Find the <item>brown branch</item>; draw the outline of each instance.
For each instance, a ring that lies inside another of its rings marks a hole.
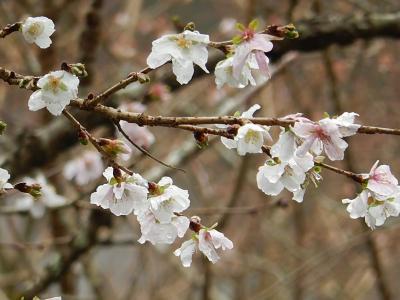
[[[0,38],[4,38],[14,32],[17,32],[21,28],[22,22],[17,22],[15,23],[6,25],[4,28],[0,29]]]
[[[124,79],[115,84],[98,95],[91,100],[86,100],[85,105],[88,107],[92,107],[100,103],[113,94],[124,88],[128,85],[132,83],[140,80],[142,76],[147,74],[153,70],[149,67],[147,67],[138,72],[134,72],[130,74]]]
[[[294,125],[295,121],[279,118],[270,118],[266,117],[254,118],[245,118],[230,116],[193,117],[176,117],[152,116],[141,113],[123,112],[117,109],[102,105],[98,105],[94,107],[87,107],[84,103],[82,99],[76,99],[71,104],[85,110],[89,110],[103,114],[109,118],[117,120],[124,120],[131,123],[135,123],[141,126],[154,126],[175,127],[195,132],[196,128],[188,127],[184,126],[180,128],[180,125],[213,125],[218,124],[233,125],[235,124],[242,125],[246,122],[251,122],[255,124],[270,126],[278,126],[287,127],[291,125]],[[371,126],[361,126],[356,132],[366,134],[379,134],[400,135],[400,129],[396,129]],[[210,130],[208,133],[224,136],[224,132],[216,130],[217,131]]]

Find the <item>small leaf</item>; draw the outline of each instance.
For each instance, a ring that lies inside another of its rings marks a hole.
[[[236,23],[235,28],[236,26],[236,29],[240,31],[243,31],[247,28],[241,23]]]
[[[232,43],[238,45],[236,44],[240,44],[242,41],[242,37],[238,35],[236,36],[234,36],[232,40]]]
[[[258,28],[259,24],[259,20],[257,19],[253,19],[249,24],[249,28],[254,29],[252,30],[256,30]]]

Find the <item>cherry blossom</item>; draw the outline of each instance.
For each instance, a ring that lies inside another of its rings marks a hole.
[[[239,128],[237,133],[234,139],[229,139],[221,136],[221,142],[229,149],[237,149],[238,155],[244,155],[247,153],[262,153],[262,147],[265,140],[272,140],[268,132],[269,128],[264,126],[259,125],[250,123],[247,123]],[[255,104],[246,111],[241,114],[241,117],[246,118],[252,118],[255,111],[261,108],[259,104]],[[222,128],[227,128],[227,125],[217,125],[217,127]]]
[[[12,189],[13,187],[13,185],[9,183],[8,182],[9,178],[10,180],[10,175],[8,171],[2,168],[0,168],[0,194],[6,189]]]
[[[149,184],[149,193],[150,209],[157,221],[163,224],[170,223],[172,219],[175,215],[175,213],[179,213],[187,209],[190,205],[189,194],[187,190],[184,190],[174,185],[172,179],[169,177],[164,177],[156,184]]]
[[[368,181],[366,188],[373,192],[377,198],[385,198],[393,194],[397,191],[398,187],[398,181],[392,174],[388,165],[382,165],[378,166],[379,162],[380,161],[376,161],[370,171],[368,175],[364,175],[364,177],[367,177]]]
[[[302,156],[309,151],[317,155],[321,155],[323,149],[330,160],[342,160],[344,156],[344,151],[349,145],[341,138],[355,134],[359,127],[359,125],[353,124],[355,113],[345,113],[335,119],[325,118],[317,122],[312,122],[308,120],[302,120],[294,125],[293,130],[297,136],[303,139],[303,144],[298,148],[297,155]]]
[[[223,251],[234,248],[232,241],[225,237],[224,234],[214,229],[203,228],[189,240],[184,242],[181,247],[174,251],[174,255],[179,256],[184,267],[190,267],[192,260],[192,256],[196,250],[198,248],[212,263],[216,263],[220,258],[216,250],[221,248]]]
[[[196,251],[198,243],[196,238],[192,238],[192,239],[186,241],[182,243],[181,247],[175,250],[174,253],[175,256],[180,256],[181,261],[183,266],[186,267],[190,267],[192,262],[192,257],[193,255]]]
[[[22,34],[25,40],[29,43],[35,43],[41,48],[47,48],[51,45],[52,41],[51,41],[50,37],[55,31],[55,27],[53,22],[51,19],[41,16],[43,17],[28,17],[22,24],[22,29],[21,27]]]
[[[28,106],[31,111],[36,111],[46,107],[50,113],[56,116],[60,115],[64,109],[70,102],[73,99],[77,97],[79,81],[78,77],[65,71],[54,71],[42,77],[38,80],[37,85],[40,89],[32,94],[29,99]]]
[[[303,185],[307,177],[306,173],[312,169],[314,165],[314,160],[312,155],[308,153],[303,157],[299,157],[295,154],[296,148],[295,136],[292,132],[283,130],[277,143],[272,146],[270,151],[272,158],[267,160],[265,164],[259,168],[257,175],[257,182],[258,188],[268,195],[276,196],[285,188],[293,193],[293,200],[299,202],[303,202],[304,190]]]
[[[140,224],[142,234],[138,242],[142,244],[148,241],[154,245],[159,244],[172,244],[175,240],[178,237],[182,238],[185,234],[189,226],[190,221],[187,217],[183,216],[175,216],[171,217],[171,221],[168,223],[161,223],[157,220],[155,216],[151,211],[148,211],[138,216],[138,220]]]
[[[180,84],[185,84],[189,82],[193,76],[194,70],[193,64],[195,64],[202,68],[207,74],[209,72],[206,67],[206,63],[208,59],[208,54],[207,45],[210,41],[208,35],[201,34],[196,31],[185,30],[183,33],[177,34],[168,34],[152,42],[152,51],[146,60],[149,67],[154,69],[162,65],[171,60],[173,72],[176,76],[177,80]]]
[[[215,82],[219,90],[224,84],[228,84],[229,86],[239,88],[243,88],[249,84],[256,85],[256,82],[252,76],[251,69],[258,69],[258,67],[253,60],[250,59],[246,61],[238,78],[233,75],[233,57],[231,56],[219,62],[218,63],[215,68]]]
[[[94,180],[98,178],[102,175],[104,169],[104,165],[100,155],[98,151],[86,151],[74,159],[66,163],[63,169],[63,176],[69,180],[74,180],[79,185],[83,186]]]
[[[99,206],[105,209],[110,209],[111,212],[116,215],[127,215],[133,212],[136,214],[144,213],[148,208],[149,204],[147,200],[147,196],[148,192],[147,187],[147,182],[138,174],[134,173],[133,175],[123,174],[114,175],[114,171],[112,167],[108,167],[104,172],[103,175],[109,183],[98,186],[95,192],[91,194],[90,201],[91,203]]]
[[[395,193],[385,199],[377,199],[368,189],[364,189],[356,198],[352,199],[344,199],[341,201],[345,204],[348,204],[347,209],[350,215],[350,217],[354,219],[359,218],[364,218],[366,223],[371,229],[375,229],[376,226],[380,226],[384,224],[385,220],[390,216],[398,216],[400,212],[400,191],[398,186]]]
[[[241,31],[241,35],[235,39],[239,44],[236,46],[235,51],[233,58],[233,75],[236,79],[240,78],[247,60],[248,60],[250,55],[254,54],[256,61],[261,72],[268,78],[270,77],[269,66],[268,68],[269,60],[265,53],[266,52],[270,52],[273,47],[271,40],[275,40],[279,38],[266,34],[262,34],[256,33],[257,23],[256,21],[252,21],[246,29],[242,24],[240,27]]]

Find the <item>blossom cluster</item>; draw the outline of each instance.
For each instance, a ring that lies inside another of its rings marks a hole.
[[[364,180],[362,191],[353,199],[342,199],[343,204],[348,204],[347,209],[352,219],[363,218],[368,226],[373,229],[377,226],[383,225],[386,219],[391,216],[398,216],[400,212],[400,187],[397,178],[392,175],[389,165],[382,165],[378,166],[379,162],[377,160],[368,174],[363,174]]]
[[[97,187],[90,197],[90,202],[110,211],[117,216],[135,215],[142,231],[138,243],[148,242],[154,245],[174,243],[177,238],[183,238],[188,230],[192,231],[191,238],[183,243],[173,254],[179,256],[184,267],[191,266],[193,253],[199,250],[213,263],[219,260],[218,250],[233,249],[233,243],[213,226],[209,227],[202,225],[199,216],[189,218],[183,214],[190,206],[189,192],[174,185],[172,178],[164,177],[157,183],[149,182],[137,173],[129,174],[118,167],[119,159],[127,160],[138,151],[135,147],[147,149],[155,142],[155,137],[148,128],[119,120],[116,140],[101,138],[96,141],[96,148],[110,159],[113,166],[105,169],[103,159],[99,151],[87,150],[80,156],[68,162],[63,169],[64,176],[82,187],[103,175],[108,182]],[[243,119],[240,126],[216,125],[219,129],[232,133],[232,138],[221,137],[221,141],[226,148],[235,150],[241,156],[251,153],[266,153],[269,157],[258,170],[256,178],[258,188],[267,195],[277,196],[285,189],[291,193],[293,201],[302,202],[309,183],[317,186],[322,179],[320,165],[326,157],[332,161],[342,160],[348,145],[344,138],[355,135],[360,127],[355,121],[356,113],[348,111],[337,117],[326,117],[316,122],[297,114],[280,118],[289,125],[281,127],[277,141],[273,141],[269,127],[251,122],[253,115],[262,107],[256,104],[236,117]],[[266,54],[273,49],[273,41],[281,38],[257,32],[258,22],[252,21],[248,26],[236,25],[240,32],[224,50],[227,57],[217,63],[214,73],[217,88],[228,86],[240,88],[255,84],[260,76],[266,80],[270,79],[269,60]],[[210,41],[209,35],[186,29],[181,33],[165,35],[152,42],[152,50],[147,59],[148,67],[155,69],[171,61],[173,71],[179,84],[186,84],[193,78],[195,64],[207,73],[208,49],[218,44]],[[392,175],[387,165],[378,166],[378,161],[368,174],[363,174],[362,192],[354,199],[343,199],[351,218],[363,218],[371,228],[382,225],[389,216],[398,216],[400,212],[400,190],[397,179]],[[36,81],[37,90],[29,97],[28,106],[32,112],[45,108],[56,117],[78,96],[79,77],[86,72],[64,69],[48,73]],[[23,178],[23,184],[13,185],[9,183],[10,175],[6,170],[0,168],[0,195],[14,188],[26,194],[14,201],[19,209],[28,210],[35,217],[43,216],[45,209],[65,205],[67,200],[58,194],[41,173],[36,178]],[[27,43],[34,43],[41,48],[48,48],[52,43],[50,37],[55,31],[54,23],[46,17],[28,17],[21,25],[21,32]],[[154,84],[149,88],[149,97],[158,100],[166,100],[170,97],[165,86]],[[142,114],[147,108],[141,103],[124,103],[118,109]]]
[[[235,37],[226,58],[217,64],[215,70],[215,81],[218,88],[226,84],[232,87],[242,88],[250,84],[255,86],[256,82],[251,72],[258,69],[258,73],[266,78],[270,77],[269,66],[269,60],[265,53],[271,51],[273,47],[272,40],[280,39],[267,34],[257,33],[256,30],[258,25],[257,21],[252,21],[247,28],[239,24],[239,28],[241,32],[240,36]],[[154,69],[159,67],[170,61],[172,62],[172,68],[177,80],[180,84],[186,84],[192,79],[194,72],[194,64],[199,66],[204,72],[209,73],[206,65],[208,58],[208,52],[207,47],[210,46],[210,39],[208,35],[199,33],[198,31],[185,30],[181,33],[177,34],[167,34],[152,42],[152,50],[147,59],[148,66]]]
[[[136,216],[141,228],[141,236],[138,241],[141,245],[147,241],[154,245],[161,244],[172,244],[178,237],[182,238],[193,222],[198,219],[191,220],[182,214],[190,205],[189,192],[174,185],[171,177],[164,177],[157,183],[146,181],[141,175],[134,173],[131,176],[118,169],[108,167],[103,174],[107,180],[106,184],[100,185],[90,198],[90,202],[103,208],[108,209],[116,216],[134,214]],[[196,224],[198,228],[191,227],[195,232],[190,240],[184,243],[181,248],[174,252],[176,255],[180,255],[183,265],[186,267],[190,266],[192,259],[192,255],[195,251],[196,245],[200,251],[204,253],[211,262],[215,263],[219,258],[216,249],[232,249],[233,243],[222,234],[213,228],[206,228],[198,222]]]

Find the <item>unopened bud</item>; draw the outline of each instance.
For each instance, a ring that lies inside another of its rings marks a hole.
[[[299,33],[296,29],[296,28],[293,24],[289,24],[285,26],[284,25],[283,30],[284,34],[286,38],[291,39],[295,39],[299,37]]]
[[[195,29],[195,24],[194,22],[190,22],[186,24],[184,28],[184,32],[185,30],[194,31]]]
[[[199,131],[195,131],[194,133],[194,137],[196,140],[197,144],[200,148],[204,148],[204,147],[208,146],[208,135],[205,133]]]
[[[87,135],[85,131],[83,130],[79,130],[78,133],[78,138],[79,142],[83,145],[88,145],[89,140]]]
[[[106,153],[113,157],[115,157],[119,154],[128,154],[132,151],[131,150],[128,145],[122,141],[117,139],[116,140],[112,140],[104,138],[99,138],[98,143],[103,149]]]
[[[41,196],[41,186],[38,184],[32,184],[30,185],[26,183],[22,182],[15,185],[14,186],[15,189],[23,193],[27,193],[36,198]]]
[[[4,135],[3,134],[6,129],[7,125],[5,122],[1,121],[0,122],[0,135]]]
[[[71,64],[70,64],[63,62],[61,66],[61,69],[72,74],[82,78],[88,76],[88,74],[86,70],[85,65],[81,63]]]
[[[146,74],[141,73],[137,73],[137,77],[140,84],[144,84],[150,82],[150,77]]]
[[[116,167],[113,167],[113,175],[116,180],[119,181],[122,179],[122,173],[120,169]]]
[[[197,233],[201,230],[202,226],[200,217],[196,216],[192,216],[190,219],[190,223],[189,228],[193,231]]]

